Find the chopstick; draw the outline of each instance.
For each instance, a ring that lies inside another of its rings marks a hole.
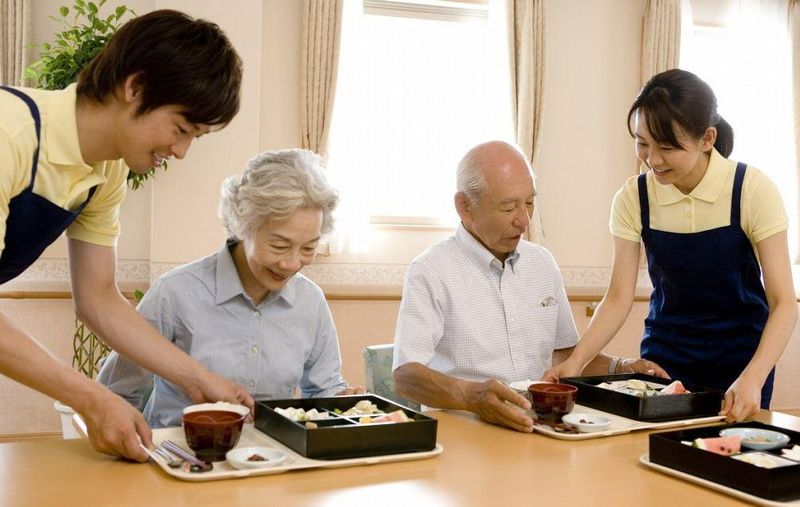
[[[212,466],[212,463],[198,459],[180,446],[169,440],[166,440],[160,443],[166,450],[179,457],[191,464],[196,466],[202,470],[211,470]]]

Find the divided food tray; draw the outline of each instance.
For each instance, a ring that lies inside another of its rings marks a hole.
[[[169,475],[181,480],[197,482],[241,478],[255,476],[278,474],[295,470],[315,468],[331,468],[364,465],[423,459],[430,458],[439,454],[443,451],[443,447],[438,444],[430,451],[336,460],[316,460],[303,457],[286,446],[257,430],[250,424],[245,424],[239,441],[236,447],[266,447],[280,450],[286,454],[286,459],[282,464],[269,468],[241,470],[235,469],[225,461],[214,462],[212,471],[199,473],[185,471],[180,468],[169,468],[164,459],[157,455],[153,455],[153,459],[162,470]],[[156,446],[165,440],[170,440],[184,448],[188,449],[182,427],[172,427],[153,430],[153,441]]]
[[[561,382],[578,386],[577,403],[630,419],[641,421],[656,422],[716,416],[721,408],[724,393],[718,390],[690,384],[683,384],[690,393],[683,394],[661,395],[642,397],[597,387],[601,383],[635,379],[665,385],[672,381],[657,377],[638,373],[562,378]]]
[[[649,422],[630,419],[589,407],[576,404],[571,413],[584,413],[601,415],[611,420],[609,428],[603,431],[587,433],[563,433],[548,425],[534,422],[534,431],[554,438],[568,440],[581,440],[619,435],[641,430],[661,429],[714,423],[720,421],[725,417],[717,415],[658,422]]]
[[[256,401],[254,427],[280,442],[302,456],[314,459],[342,459],[405,453],[429,452],[436,447],[437,420],[376,395],[368,394],[325,398],[292,399]],[[344,412],[363,400],[371,401],[384,414],[402,410],[409,422],[359,424],[359,416],[345,416],[339,413]],[[328,414],[328,419],[315,420],[316,428],[308,429],[303,422],[291,420],[277,412],[276,408],[290,408],[314,409]]]
[[[744,461],[687,445],[682,442],[692,442],[698,438],[717,438],[721,430],[727,428],[741,427],[765,429],[779,432],[789,436],[789,441],[783,448],[790,448],[800,443],[800,433],[787,429],[752,421],[733,425],[724,425],[650,434],[649,439],[649,462],[693,477],[714,483],[721,487],[732,489],[764,500],[784,502],[800,500],[800,461],[794,464],[772,468],[760,467]],[[780,449],[759,451],[781,457]],[[748,449],[742,448],[742,452],[748,452]]]

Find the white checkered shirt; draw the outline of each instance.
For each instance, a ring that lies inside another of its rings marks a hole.
[[[540,246],[524,241],[506,258],[505,267],[460,224],[455,236],[429,248],[408,266],[396,330],[393,369],[411,362],[417,362],[447,375],[467,380],[482,381],[493,378],[508,382],[526,379],[538,379],[551,366],[553,350],[572,347],[578,342],[578,335],[558,267],[549,251]]]

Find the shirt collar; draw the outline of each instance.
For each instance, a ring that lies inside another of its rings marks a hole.
[[[77,126],[76,103],[76,84],[71,84],[66,89],[49,94],[43,125],[43,137],[46,141],[41,144],[44,155],[49,162],[53,164],[84,168],[88,171],[92,170],[91,166],[85,163],[81,154]]]
[[[233,260],[230,248],[237,242],[229,239],[221,249],[217,252],[216,265],[216,277],[215,282],[216,286],[215,301],[216,304],[221,304],[241,294],[246,300],[250,301],[251,299],[244,289]],[[296,277],[299,275],[294,275],[280,291],[271,291],[261,304],[268,304],[279,299],[286,301],[289,306],[293,306],[296,298]]]
[[[501,268],[503,264],[482,244],[464,227],[463,223],[460,223],[457,229],[455,237],[457,242],[461,245],[468,257],[479,266],[483,268],[488,268],[494,264]],[[513,270],[516,263],[520,255],[518,249],[516,249],[508,254],[506,260]]]
[[[728,173],[727,169],[730,163],[730,161],[723,157],[717,150],[712,148],[708,167],[706,173],[698,184],[688,195],[694,198],[711,203],[715,202],[721,193]],[[655,194],[658,205],[665,206],[679,202],[685,198],[687,194],[684,194],[672,184],[666,185],[658,184],[654,179],[655,187]]]

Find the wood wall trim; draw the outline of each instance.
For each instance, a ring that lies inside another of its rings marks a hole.
[[[347,290],[345,291],[330,290],[325,292],[326,299],[330,301],[400,301],[402,296],[398,293],[372,293]],[[72,293],[69,291],[0,291],[0,299],[28,299],[32,300],[55,299],[59,300],[64,299],[72,299]],[[586,294],[584,290],[577,294],[571,294],[568,290],[568,298],[570,302],[575,303],[587,302],[585,303],[601,302],[603,294]],[[636,295],[633,301],[640,302],[644,302],[649,301],[649,296],[643,295]],[[122,293],[129,301],[134,299],[133,292],[126,291]]]
[[[72,293],[69,291],[0,291],[0,299],[31,299],[35,300],[48,299],[72,299]],[[130,300],[134,300],[134,294],[131,290],[122,292],[124,297]]]
[[[21,441],[41,439],[59,439],[63,438],[62,432],[37,432],[33,433],[13,433],[0,435],[0,443],[16,442]]]

